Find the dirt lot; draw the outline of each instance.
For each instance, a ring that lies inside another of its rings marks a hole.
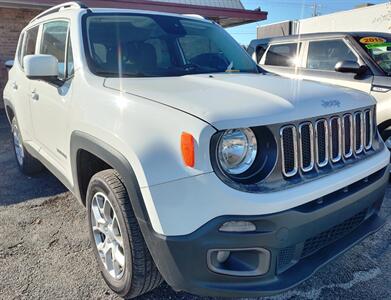
[[[18,172],[11,147],[9,130],[3,111],[0,111],[0,299],[118,299],[115,295],[108,289],[97,271],[97,267],[92,254],[86,228],[85,213],[83,208],[52,174],[47,172],[33,178],[25,177]],[[355,247],[337,260],[322,269],[309,280],[295,289],[270,299],[391,299],[391,215],[384,228],[374,235]],[[164,283],[160,288],[140,298],[143,299],[203,299],[184,293],[176,293]],[[387,192],[383,213],[388,217],[391,212],[391,186]]]

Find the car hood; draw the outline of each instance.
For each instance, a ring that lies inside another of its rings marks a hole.
[[[202,119],[218,129],[246,127],[287,122],[351,110],[361,107],[372,105],[375,103],[371,96],[361,92],[345,88],[331,86],[310,81],[290,79],[270,74],[236,74],[188,75],[179,77],[149,78],[106,78],[104,85],[109,88],[145,98],[182,111]]]

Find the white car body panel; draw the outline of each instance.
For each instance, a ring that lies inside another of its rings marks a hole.
[[[387,88],[389,90],[386,92],[382,92],[370,91],[370,94],[373,96],[377,103],[377,123],[380,124],[390,119],[391,113],[391,89]]]
[[[206,121],[218,129],[224,129],[246,127],[287,122],[354,109],[356,107],[376,103],[372,101],[368,102],[368,97],[363,97],[364,93],[357,92],[346,88],[339,88],[307,81],[293,80],[271,75],[251,74],[214,74],[212,79],[209,75],[190,75],[177,78],[141,79],[131,79],[127,78],[117,79],[106,79],[104,85],[115,90],[121,90],[127,93],[147,98],[192,114]],[[322,105],[323,101],[335,101],[339,101],[339,105],[332,106]]]

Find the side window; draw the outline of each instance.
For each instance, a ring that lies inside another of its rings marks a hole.
[[[295,67],[297,62],[297,57],[300,46],[300,44],[296,43],[292,43],[288,44],[271,45],[266,55],[265,61],[265,65],[279,66],[286,67]]]
[[[18,63],[21,65],[22,65],[22,54],[24,38],[24,34],[23,32],[20,36],[17,49],[17,55],[16,55]]]
[[[74,64],[73,55],[72,46],[70,38],[68,38],[67,56],[67,60],[66,77],[68,78],[72,76],[73,76],[74,72]]]
[[[307,63],[306,65],[308,69],[321,70],[334,71],[336,63],[340,61],[346,60],[353,61],[357,61],[357,58],[343,40],[328,40],[326,41],[314,41],[309,43]]]
[[[35,54],[36,43],[37,41],[38,31],[39,27],[37,26],[33,28],[28,30],[25,35],[25,39],[21,61],[22,61],[22,68],[23,66],[23,60],[24,56],[28,55],[32,55]]]
[[[53,21],[43,25],[42,40],[40,50],[40,54],[47,54],[55,56],[58,60],[59,78],[65,79],[65,57],[66,43],[68,31],[68,22],[64,21]]]

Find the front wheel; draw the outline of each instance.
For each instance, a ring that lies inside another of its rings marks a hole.
[[[119,295],[125,298],[133,298],[145,293],[159,286],[163,280],[151,256],[144,240],[130,202],[129,197],[121,178],[115,170],[109,169],[98,173],[93,176],[89,184],[87,194],[87,208],[89,229],[94,251],[102,276],[110,288]]]

